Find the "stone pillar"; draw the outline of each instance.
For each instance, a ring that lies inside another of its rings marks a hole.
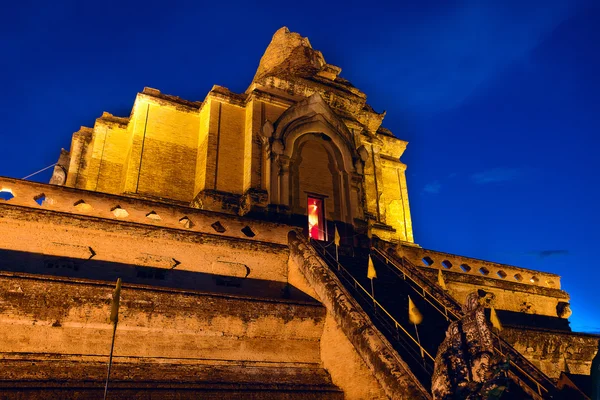
[[[137,193],[139,185],[140,173],[142,166],[143,149],[142,149],[147,129],[147,124],[150,114],[150,103],[140,99],[136,104],[134,108],[132,117],[133,123],[131,141],[131,149],[127,166],[124,188],[124,193]]]
[[[406,177],[405,171],[407,166],[403,163],[399,163],[399,167],[397,170],[397,174],[400,188],[402,207],[403,215],[404,235],[403,233],[404,239],[403,240],[410,242],[414,242],[413,232],[412,227],[412,221],[410,211],[407,186]]]
[[[54,168],[53,173],[49,183],[54,185],[58,185],[60,186],[65,185],[69,168],[70,160],[70,153],[64,149],[62,149],[58,160]]]
[[[279,204],[287,206],[290,206],[289,201],[290,195],[289,191],[290,175],[289,173],[290,169],[290,158],[282,154],[279,157],[279,164],[280,168],[279,175],[280,181],[279,185],[280,187]]]
[[[270,164],[271,164],[270,173],[270,200],[271,204],[281,204],[280,185],[280,158],[282,154],[283,150],[283,145],[280,140],[276,140],[272,143],[271,147]]]
[[[269,147],[269,138],[262,136],[260,137],[261,143],[261,177],[260,188],[269,192],[270,190],[270,173],[271,165],[270,167],[271,159],[271,153]]]
[[[351,174],[350,193],[350,202],[352,210],[350,217],[351,217],[350,222],[353,223],[353,218],[364,219],[364,213],[363,204],[364,200],[363,189],[363,177],[357,174]]]
[[[343,190],[342,203],[340,204],[341,210],[341,218],[347,223],[352,224],[352,213],[350,197],[350,191],[349,178],[348,173],[342,171],[341,178],[341,190]]]
[[[382,223],[386,223],[385,214],[385,205],[383,201],[383,193],[384,185],[382,173],[382,164],[380,158],[380,150],[379,146],[371,145],[372,158],[374,178],[376,195],[376,218],[378,222]]]

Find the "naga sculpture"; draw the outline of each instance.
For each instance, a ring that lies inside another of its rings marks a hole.
[[[494,336],[490,325],[485,316],[484,309],[482,302],[490,295],[482,291],[469,294],[463,307],[463,317],[459,320],[451,323],[446,333],[446,337],[440,346],[436,355],[434,373],[432,379],[432,394],[434,400],[465,399],[496,399],[501,397],[506,390],[508,381],[507,374],[508,365],[506,361],[494,353]]]

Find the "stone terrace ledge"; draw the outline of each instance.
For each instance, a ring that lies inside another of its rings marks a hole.
[[[235,238],[258,242],[266,242],[287,246],[287,233],[291,228],[285,225],[248,219],[229,214],[222,214],[165,202],[143,199],[128,195],[115,195],[27,181],[0,176],[0,205],[9,205],[112,220],[194,232]]]
[[[524,285],[541,288],[560,289],[560,276],[555,274],[537,271],[509,265],[456,255],[442,252],[409,246],[400,246],[397,251],[399,255],[403,255],[405,257],[415,265],[423,268],[437,270],[470,276],[490,279]]]

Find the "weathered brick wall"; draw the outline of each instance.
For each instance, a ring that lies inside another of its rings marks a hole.
[[[260,139],[260,130],[262,126],[261,122],[262,114],[260,111],[261,104],[253,99],[247,102],[244,111],[244,142],[244,160],[243,179],[242,192],[246,192],[250,187],[260,189],[260,173],[262,165]]]
[[[136,193],[138,185],[138,172],[140,168],[142,151],[143,135],[136,135],[139,126],[144,126],[146,122],[146,117],[149,111],[149,104],[142,104],[142,102],[135,101],[131,113],[131,115],[127,129],[129,144],[126,158],[123,169],[123,193]]]
[[[430,397],[428,391],[421,385],[405,363],[391,346],[376,329],[367,315],[347,292],[339,280],[316,254],[313,249],[294,232],[290,232],[290,253],[289,269],[290,283],[319,300],[327,309],[326,327],[321,343],[321,356],[325,367],[330,373],[334,383],[344,390],[346,398],[355,399],[385,398],[398,399],[424,399]]]
[[[86,149],[80,135],[75,135],[71,151],[76,155],[70,165],[67,185],[108,193],[138,193],[142,195],[160,197],[187,202],[193,198],[196,180],[196,168],[200,134],[198,104],[181,101],[161,95],[158,91],[148,89],[138,95],[130,118],[119,118],[106,113],[97,120],[91,134],[89,150]]]
[[[240,196],[252,188],[283,193],[280,203],[289,206],[288,193],[278,187],[270,188],[272,180],[265,177],[271,173],[270,160],[266,160],[260,131],[266,121],[276,122],[285,110],[302,99],[320,91],[322,84],[295,85],[288,87],[286,82],[275,78],[267,80],[246,95],[237,95],[220,86],[214,86],[202,105],[162,94],[157,90],[147,88],[137,96],[130,118],[120,118],[105,114],[97,120],[91,136],[85,140],[82,134],[75,135],[72,149],[73,155],[66,185],[110,193],[127,193],[168,199],[189,203],[201,192],[214,190]],[[326,207],[329,219],[350,222],[357,217],[362,218],[362,196],[358,192],[364,188],[367,212],[378,222],[391,227],[377,232],[380,237],[391,240],[412,241],[412,230],[404,170],[405,166],[397,160],[406,146],[405,142],[376,133],[382,118],[364,120],[371,134],[381,136],[374,146],[375,155],[366,158],[365,175],[345,176],[341,166],[330,162],[324,165],[325,153],[307,157],[321,162],[304,161],[300,169],[306,170],[307,164],[311,177],[291,177],[302,181],[293,201],[302,205],[306,202],[305,192],[315,185],[316,192],[327,196]],[[344,89],[343,94],[325,96],[331,106],[356,113],[359,120],[365,119],[362,108],[365,98],[356,90],[351,94]],[[334,175],[335,184],[323,188],[315,180],[326,179],[330,168],[338,169]],[[355,134],[362,137],[357,141],[371,149],[371,138],[360,134],[360,126]],[[314,125],[314,133],[327,132],[331,127]],[[357,187],[349,182],[355,178],[364,180],[364,187],[359,182]],[[357,126],[353,119],[344,122],[354,131]],[[217,210],[219,206],[206,203],[206,207]],[[337,193],[341,187],[348,197]]]
[[[217,157],[218,161],[216,170],[217,178],[216,190],[237,194],[242,194],[244,190],[244,170],[246,153],[246,149],[249,145],[246,140],[245,129],[245,112],[244,108],[238,106],[225,103],[220,103],[220,110],[217,122],[218,126],[218,132],[217,149],[218,153]]]
[[[141,137],[143,144],[143,152],[141,156],[141,166],[137,172],[138,183],[136,192],[140,194],[190,202],[194,195],[196,158],[197,156],[199,129],[199,120],[197,108],[171,105],[160,102],[142,95],[137,100],[141,105],[149,104],[147,119],[143,124],[137,124],[134,131],[135,137]],[[137,171],[132,172],[135,176]]]
[[[91,176],[87,183],[86,189],[103,192],[117,194],[122,192],[122,186],[124,167],[127,155],[130,151],[131,138],[127,130],[128,119],[118,119],[113,117],[109,114],[105,113],[101,118],[97,119],[94,128],[94,137],[92,157],[90,161],[90,171],[95,171],[96,177]]]
[[[320,360],[319,342],[322,334],[326,311],[318,303],[244,297],[212,293],[213,294],[124,284],[121,294],[121,304],[114,351],[115,363],[136,364],[140,363],[209,364],[240,361],[251,363],[279,363],[279,367],[318,367]],[[55,278],[0,272],[0,364],[21,358],[26,355],[29,360],[58,358],[63,361],[105,361],[110,349],[113,325],[108,321],[113,285],[69,278]],[[56,378],[62,372],[42,369],[38,372],[48,379]],[[147,370],[139,379],[160,380],[161,376],[153,376],[153,370]],[[0,368],[0,382],[11,378],[12,371]],[[99,376],[91,377],[95,379],[104,377],[104,368]],[[25,376],[35,370],[31,368],[24,371]],[[74,375],[81,373],[74,368]],[[184,373],[182,379],[188,378]]]
[[[412,229],[403,164],[398,161],[407,144],[380,127],[385,114],[376,112],[366,104],[366,95],[338,76],[342,69],[324,62],[323,55],[311,48],[307,39],[283,29],[278,32],[261,60],[260,71],[244,94],[236,94],[221,86],[214,85],[203,103],[187,101],[147,87],[137,95],[130,118],[119,118],[106,114],[97,120],[91,137],[86,138],[80,133],[74,136],[71,165],[68,172],[67,186],[110,193],[124,193],[175,200],[209,209],[245,213],[258,204],[258,208],[266,207],[264,196],[285,212],[290,208],[290,194],[300,209],[305,202],[305,188],[298,189],[298,193],[289,194],[289,178],[279,165],[271,166],[271,160],[277,164],[281,161],[270,156],[274,137],[263,137],[261,130],[266,122],[276,125],[285,111],[311,97],[319,97],[326,105],[289,122],[299,127],[316,115],[324,118],[313,120],[303,133],[316,134],[327,132],[331,136],[348,136],[341,150],[346,158],[343,169],[339,163],[334,166],[334,184],[320,187],[317,181],[322,176],[309,167],[312,178],[300,177],[301,187],[308,181],[308,190],[315,185],[318,193],[329,196],[325,201],[329,219],[353,224],[355,218],[363,219],[363,188],[366,201],[365,208],[378,236],[388,240],[412,242]],[[323,65],[295,65],[307,61],[304,56],[321,60]],[[328,167],[319,162],[317,170],[327,176]],[[240,204],[231,206],[225,196],[231,197]],[[355,147],[362,147],[365,154],[357,156]],[[286,154],[286,160],[292,159],[299,154]],[[259,192],[263,197],[259,200],[251,195]]]
[[[399,161],[399,158],[392,158],[388,156],[382,156],[381,159],[383,195],[380,199],[380,208],[383,212],[384,222],[397,230],[390,238],[391,239],[407,242],[413,242],[412,225],[408,200],[408,194],[405,175],[406,165]]]
[[[557,317],[568,317],[568,315],[558,315],[557,308],[559,302],[569,302],[569,295],[560,289],[560,277],[554,274],[530,270],[524,268],[475,259],[421,248],[413,246],[400,246],[397,251],[437,282],[437,271],[441,269],[450,294],[462,304],[465,300],[467,295],[477,289],[483,289],[495,295],[494,306],[498,309]]]
[[[93,139],[93,129],[81,126],[80,130],[73,134],[71,145],[71,156],[69,169],[67,177],[66,185],[71,187],[84,188],[87,181],[88,173],[88,166],[92,148],[91,144]]]
[[[211,101],[206,101],[201,108],[199,115],[199,131],[197,151],[196,161],[194,195],[195,195],[206,188],[207,182],[207,161],[209,141],[211,108],[213,104]]]
[[[93,255],[93,260],[157,268],[182,270],[283,282],[287,281],[287,262],[288,252],[285,237],[290,228],[282,225],[251,220],[189,208],[131,198],[121,197],[10,179],[0,179],[1,186],[11,189],[15,197],[9,201],[0,203],[0,208],[5,234],[0,235],[0,249],[79,259],[86,259]],[[40,205],[33,198],[45,195],[45,202]],[[213,226],[217,221],[223,230],[219,232]]]
[[[508,327],[501,331],[502,337],[552,379],[558,379],[563,370],[571,373],[589,375],[592,360],[598,348],[599,335],[541,330],[523,329]]]
[[[122,307],[115,350],[115,380],[125,388],[135,379],[139,382],[152,381],[165,376],[177,376],[178,382],[185,382],[195,374],[210,379],[229,379],[232,385],[272,382],[264,376],[249,373],[263,367],[298,368],[293,376],[280,376],[265,369],[260,373],[279,380],[277,391],[283,386],[304,385],[307,397],[319,389],[337,396],[329,377],[318,371],[324,366],[349,399],[385,398],[386,394],[354,345],[340,327],[334,310],[327,317],[324,308],[300,291],[315,297],[324,287],[313,288],[302,275],[299,258],[289,261],[289,248],[279,243],[287,238],[289,227],[145,200],[115,196],[2,178],[0,184],[11,189],[16,197],[0,204],[0,212],[8,235],[0,237],[0,305],[0,363],[7,367],[0,374],[0,384],[31,379],[39,381],[62,379],[100,381],[105,371],[102,367],[110,345],[111,326],[108,321],[112,284],[82,278],[103,279],[123,277]],[[153,287],[136,284],[136,265],[166,270],[164,283],[148,281]],[[230,275],[237,287],[210,286],[196,276]],[[110,206],[116,199],[128,214],[117,218]],[[210,224],[216,217],[228,229],[222,233],[215,232]],[[234,363],[244,363],[249,368],[233,379]],[[234,264],[243,264],[251,268],[248,278],[239,274]],[[251,224],[257,235],[248,238],[240,229]],[[199,366],[217,364],[222,371],[208,373]],[[195,222],[191,228],[178,222],[181,214]],[[33,199],[39,193],[45,194],[46,202],[39,206]],[[170,254],[180,262],[174,270],[169,270]],[[191,283],[198,282],[197,287],[181,285],[178,275]],[[148,210],[154,210],[160,219],[147,218]],[[23,357],[34,361],[37,367],[26,363]],[[219,265],[216,257],[231,263]],[[148,365],[172,365],[165,369]],[[399,392],[393,398],[405,396]]]

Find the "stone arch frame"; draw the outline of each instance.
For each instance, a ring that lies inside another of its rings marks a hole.
[[[292,213],[304,214],[307,206],[299,202],[301,195],[301,191],[299,177],[299,169],[302,159],[302,149],[308,142],[316,142],[325,149],[328,157],[328,167],[332,177],[335,195],[332,199],[334,205],[333,210],[325,210],[327,214],[332,214],[334,219],[339,221],[350,222],[352,217],[348,199],[349,195],[349,181],[348,174],[343,168],[342,152],[330,141],[326,140],[323,136],[329,136],[322,133],[310,132],[302,135],[295,140],[293,149],[291,153],[289,175],[290,182],[289,187],[289,198],[288,203]]]
[[[318,94],[315,94],[291,107],[283,113],[276,123],[272,138],[273,142],[272,148],[274,155],[271,165],[271,202],[286,207],[291,210],[298,206],[293,200],[299,189],[296,185],[300,151],[305,143],[309,140],[314,140],[321,136],[321,143],[329,155],[330,161],[334,161],[337,174],[334,179],[339,199],[334,199],[334,203],[339,204],[334,213],[339,220],[346,223],[352,224],[354,217],[351,204],[351,179],[356,176],[355,163],[359,158],[353,143],[352,136],[346,127]],[[325,135],[329,140],[320,135]]]
[[[360,158],[353,144],[353,138],[346,126],[331,109],[318,93],[316,93],[311,96],[291,107],[282,114],[276,123],[273,138],[274,142],[280,142],[285,150],[284,154],[290,157],[290,146],[298,136],[308,132],[321,132],[329,136],[341,151],[344,159],[344,166],[346,171],[354,171],[353,160]]]

